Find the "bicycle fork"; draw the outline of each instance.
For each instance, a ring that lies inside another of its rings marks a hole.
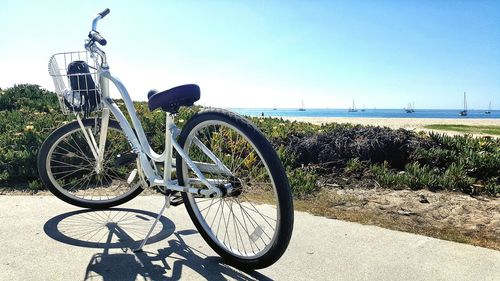
[[[93,156],[96,161],[95,169],[98,174],[102,171],[103,167],[104,156],[107,134],[109,122],[110,112],[108,108],[103,108],[103,113],[101,118],[99,143],[98,144],[90,127],[87,132],[79,114],[76,115],[76,119],[87,142],[90,148],[91,152]],[[96,122],[96,129],[97,127],[97,120]]]

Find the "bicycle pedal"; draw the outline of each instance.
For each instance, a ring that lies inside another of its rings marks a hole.
[[[182,195],[178,192],[175,193],[175,194],[171,196],[171,198],[170,205],[175,207],[176,206],[183,204],[183,200]]]
[[[157,192],[166,196],[170,196],[170,206],[177,206],[183,204],[183,201],[181,193],[177,191],[167,190],[163,191],[161,188],[157,187],[154,190]]]
[[[133,163],[137,158],[137,154],[132,152],[128,152],[130,153],[125,153],[117,155],[114,162],[116,168],[117,167],[124,166]]]
[[[152,188],[154,189],[152,190],[156,191],[156,192],[166,196],[170,195],[172,192],[171,190],[167,190],[167,189],[163,187],[156,186]]]

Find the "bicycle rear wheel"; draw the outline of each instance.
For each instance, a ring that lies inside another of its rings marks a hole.
[[[288,181],[282,165],[276,153],[268,141],[258,129],[245,119],[233,113],[222,110],[212,110],[199,113],[187,122],[180,135],[179,142],[190,158],[195,162],[206,178],[222,190],[225,195],[220,198],[206,198],[187,193],[182,194],[186,208],[193,222],[204,239],[226,262],[239,268],[249,269],[264,268],[276,262],[286,250],[291,237],[293,226],[293,203]],[[178,154],[176,164],[179,184],[191,187],[206,188]],[[210,150],[213,154],[228,169],[221,169],[212,158],[205,153],[206,149]]]
[[[42,182],[55,196],[68,203],[80,207],[96,209],[107,208],[127,202],[143,191],[138,173],[137,161],[133,159],[127,163],[116,165],[118,155],[130,152],[131,148],[117,121],[110,119],[107,133],[103,167],[101,172],[96,171],[96,161],[87,142],[82,130],[77,121],[70,122],[54,131],[45,141],[42,145],[38,157],[38,169]],[[87,132],[94,135],[95,139],[99,141],[101,119],[86,119],[82,121]]]

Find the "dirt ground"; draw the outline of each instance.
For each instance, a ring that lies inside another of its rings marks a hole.
[[[500,250],[500,198],[486,197],[474,197],[460,193],[446,192],[433,192],[426,190],[415,191],[409,190],[393,190],[377,188],[369,189],[360,188],[354,189],[346,189],[331,186],[325,188],[314,198],[296,201],[297,208],[328,217],[358,222],[365,224],[372,224],[391,229],[421,234],[438,238],[476,245]]]

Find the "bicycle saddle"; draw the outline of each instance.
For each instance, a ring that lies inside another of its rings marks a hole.
[[[200,99],[200,89],[198,85],[192,84],[187,84],[179,86],[160,92],[153,90],[149,91],[148,96],[148,106],[151,111],[160,108],[165,111],[171,113],[177,113],[181,105],[182,106],[192,106],[196,101]]]

